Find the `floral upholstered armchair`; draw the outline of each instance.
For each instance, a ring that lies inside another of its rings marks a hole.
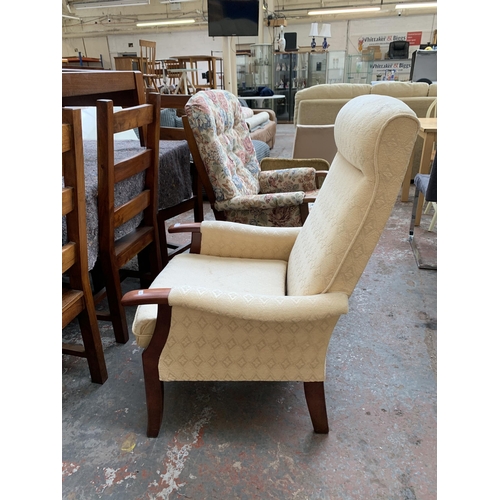
[[[304,381],[305,396],[314,430],[321,434],[329,430],[324,389],[327,353],[339,317],[348,312],[348,302],[389,218],[402,183],[419,129],[419,122],[414,112],[400,100],[388,96],[366,95],[351,99],[339,113],[335,128],[335,137],[338,150],[310,214],[302,227],[260,227],[224,221],[211,221],[170,228],[174,232],[189,231],[193,233],[192,253],[176,255],[161,272],[149,289],[128,292],[123,298],[123,304],[138,307],[132,328],[139,346],[145,349],[142,354],[148,414],[148,436],[158,436],[163,413],[163,381]]]
[[[237,97],[224,90],[208,90],[197,93],[190,98],[185,107],[186,115],[183,119],[189,144],[195,165],[215,215],[216,219],[262,226],[301,226],[308,213],[308,204],[314,200],[318,192],[321,177],[325,176],[329,166],[328,162],[322,159],[312,159],[298,160],[265,158],[260,165]]]

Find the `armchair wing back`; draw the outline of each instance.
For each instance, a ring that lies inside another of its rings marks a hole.
[[[415,113],[400,100],[388,96],[366,95],[351,100],[340,110],[335,127],[335,139],[338,150],[327,177],[306,222],[298,236],[289,258],[287,276],[287,295],[312,295],[339,291],[351,295],[379,239],[399,192],[407,163],[413,149],[419,125]],[[366,109],[370,109],[370,119],[367,119]]]
[[[188,119],[197,143],[200,154],[205,164],[217,201],[225,201],[240,195],[253,195],[259,192],[259,176],[260,168],[245,120],[242,114],[238,99],[232,94],[226,91],[211,92],[207,91],[197,93],[189,100],[185,108]]]

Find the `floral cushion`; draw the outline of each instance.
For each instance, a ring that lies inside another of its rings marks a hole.
[[[289,169],[266,171],[261,172],[259,176],[260,190],[261,193],[282,193],[298,191],[312,191],[316,189],[316,170],[313,168],[293,168]]]
[[[245,195],[258,194],[259,190],[258,176],[260,169],[252,142],[237,98],[232,94],[224,90],[214,91],[198,92],[191,97],[186,106],[186,113],[201,155],[207,169],[207,173],[214,190],[217,201],[227,200],[239,195]]]

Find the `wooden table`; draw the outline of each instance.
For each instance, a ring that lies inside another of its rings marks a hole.
[[[195,68],[180,68],[175,70],[176,73],[180,73],[180,78],[172,94],[179,94],[177,93],[186,94],[191,94],[190,90],[194,94],[197,90],[193,83],[193,81],[188,78],[188,73],[194,73],[198,70]]]
[[[418,135],[423,138],[423,144],[420,162],[419,173],[427,174],[430,172],[432,160],[432,154],[435,144],[437,144],[437,117],[432,118],[419,118],[420,124]],[[413,152],[411,157],[402,187],[401,201],[405,202],[408,201],[414,153]],[[424,198],[421,194],[420,194],[417,209],[417,213],[415,223],[417,227],[420,223],[420,219]]]
[[[263,104],[265,100],[273,100],[286,99],[286,95],[279,95],[275,94],[271,96],[238,96],[239,99],[255,101],[256,103],[256,108],[262,108]]]
[[[197,90],[204,89],[217,89],[217,74],[223,75],[222,66],[222,57],[199,55],[189,55],[187,56],[172,56],[172,58],[177,59],[181,67],[194,69],[192,77],[192,83]],[[207,67],[207,83],[205,84],[199,81],[198,71],[203,69],[198,67],[198,63],[206,63]],[[220,71],[217,71],[217,62],[220,66]],[[221,79],[221,88],[223,88],[222,81]]]

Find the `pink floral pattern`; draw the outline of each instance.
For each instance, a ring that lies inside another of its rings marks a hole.
[[[261,172],[261,171],[239,101],[233,94],[224,90],[208,90],[199,92],[192,96],[186,105],[186,113],[216,197],[215,209],[223,211],[228,221],[263,226],[302,226],[299,206],[304,198],[306,192],[315,191],[315,170],[311,168],[294,168],[283,170]]]

